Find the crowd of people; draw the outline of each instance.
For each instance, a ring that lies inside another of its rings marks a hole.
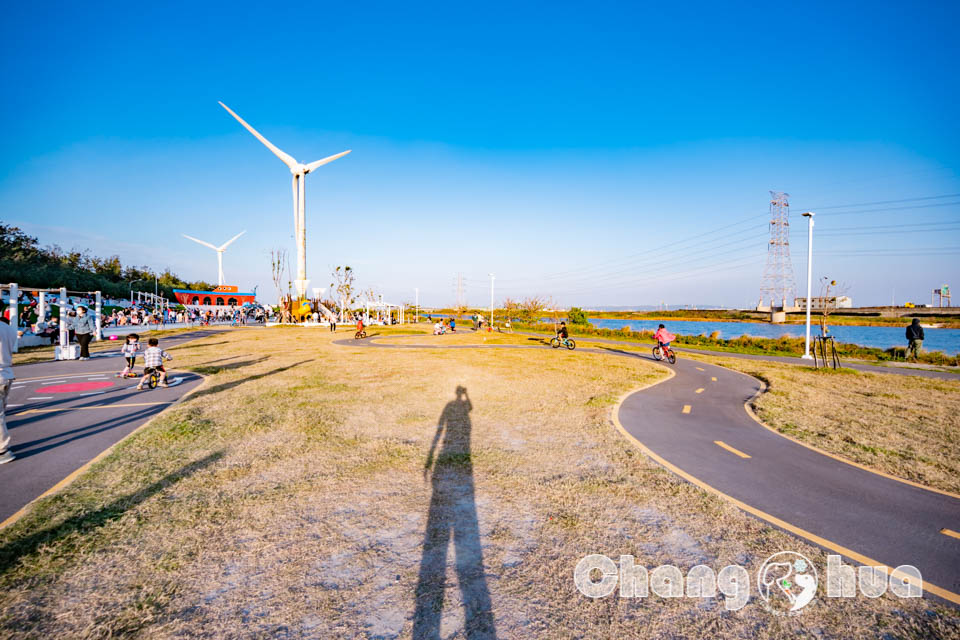
[[[103,299],[100,308],[110,310],[102,312],[100,325],[102,329],[129,326],[142,326],[146,328],[160,328],[172,323],[191,325],[229,324],[237,326],[253,323],[265,324],[272,313],[272,309],[255,306],[245,307],[233,306],[216,309],[189,308],[181,306],[175,308],[148,305],[122,300]],[[51,344],[58,343],[61,330],[61,317],[58,310],[53,314],[53,305],[59,306],[59,297],[47,297],[47,306],[41,315],[39,300],[28,291],[19,291],[16,318],[12,318],[8,293],[1,302],[7,303],[2,316],[17,331],[18,337],[37,336]],[[90,296],[79,295],[67,297],[63,320],[68,342],[80,344],[82,360],[89,357],[87,347],[96,332],[95,299]]]

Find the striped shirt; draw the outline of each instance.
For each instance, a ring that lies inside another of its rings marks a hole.
[[[144,353],[144,367],[151,367],[155,368],[161,366],[164,359],[168,360],[172,360],[172,356],[158,347],[150,346]]]

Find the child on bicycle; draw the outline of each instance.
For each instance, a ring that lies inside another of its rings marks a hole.
[[[135,375],[134,371],[137,352],[140,350],[139,337],[137,333],[131,333],[126,337],[126,341],[121,350],[121,354],[125,359],[126,365],[123,371],[121,372],[120,377],[126,377]]]
[[[654,336],[661,349],[668,349],[671,342],[675,340],[676,336],[667,331],[664,324],[660,324]]]
[[[158,373],[160,381],[160,386],[165,387],[169,386],[166,379],[166,372],[162,361],[174,359],[167,352],[159,348],[159,340],[152,336],[148,341],[149,346],[144,353],[144,374],[137,386],[137,390],[143,390],[143,385],[154,372]]]
[[[556,337],[563,342],[567,340],[569,336],[567,327],[565,321],[561,321],[560,325],[557,329],[557,333]]]

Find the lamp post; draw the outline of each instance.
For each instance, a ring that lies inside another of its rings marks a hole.
[[[812,277],[812,245],[814,221],[814,212],[806,212],[801,215],[808,218],[808,236],[807,285],[805,335],[805,351],[802,359],[813,359],[810,352],[811,330],[811,299]]]
[[[129,283],[130,287],[130,291],[131,297],[130,296],[131,302],[131,306],[133,303],[133,293],[132,285],[136,283],[145,280],[141,278],[142,279],[137,279]]]
[[[490,321],[489,328],[492,329],[493,328],[494,314],[494,285],[495,275],[492,273],[489,274],[491,281],[491,292],[490,315]]]
[[[415,303],[416,307],[415,318],[415,323],[418,324],[419,322],[419,288],[415,288]]]

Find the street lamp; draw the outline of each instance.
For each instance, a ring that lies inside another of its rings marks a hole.
[[[144,280],[142,277],[141,279],[137,279],[129,283],[130,288],[131,300],[131,306],[133,303],[133,293],[132,285],[136,283]]]
[[[495,275],[492,273],[489,274],[491,281],[491,292],[490,315],[490,320],[489,329],[493,329],[494,313],[494,285]]]
[[[417,325],[419,322],[419,288],[415,288],[415,298],[416,312],[415,316]]]
[[[812,245],[814,221],[814,212],[806,212],[801,215],[808,219],[808,232],[807,289],[806,306],[805,351],[802,359],[813,359],[810,352],[811,330],[811,299],[812,277]]]

